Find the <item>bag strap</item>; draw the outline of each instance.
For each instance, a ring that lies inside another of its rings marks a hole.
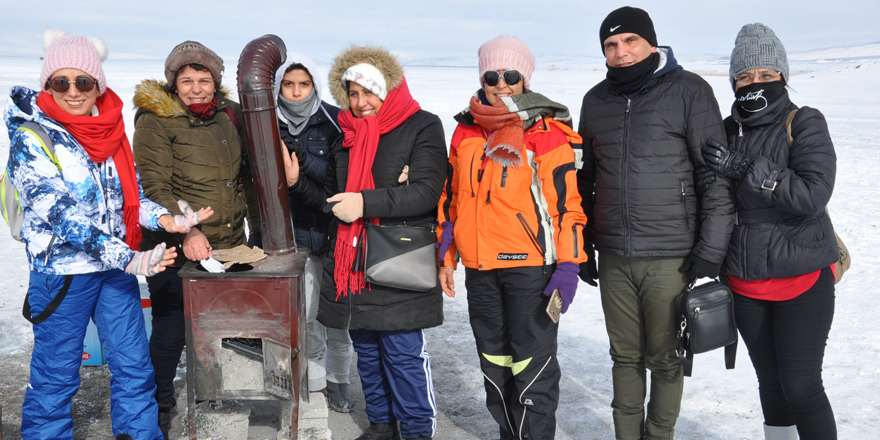
[[[793,121],[798,110],[794,108],[788,115],[786,119],[786,128],[787,140],[790,147],[794,141],[792,133],[792,127]]]
[[[725,361],[726,369],[730,370],[735,368],[736,353],[737,349],[738,341],[738,334],[736,340],[731,344],[725,347]]]
[[[37,325],[41,323],[51,316],[64,299],[68,291],[73,279],[73,275],[65,275],[63,285],[61,289],[55,297],[47,306],[45,310],[36,317],[32,317],[31,312],[31,308],[29,302],[29,291],[26,295],[23,305],[22,313],[23,317],[34,325]]]
[[[26,121],[19,126],[18,130],[21,130],[29,132],[37,137],[41,144],[42,148],[58,169],[60,173],[61,167],[55,152],[55,146],[44,129],[38,124],[32,121]]]
[[[692,351],[688,349],[680,356],[681,362],[682,363],[684,376],[688,377],[692,376],[693,363],[693,359],[694,355]]]
[[[235,127],[237,131],[241,131],[241,126],[239,122],[235,116],[233,111],[229,106],[225,106],[224,109],[228,117]]]

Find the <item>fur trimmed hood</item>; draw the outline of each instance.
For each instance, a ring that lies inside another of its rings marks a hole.
[[[165,91],[164,87],[168,82],[152,79],[148,79],[143,81],[135,87],[135,93],[133,99],[133,104],[139,109],[135,118],[143,111],[151,112],[161,117],[166,118],[185,116],[188,114],[188,110],[180,99],[174,94]],[[229,101],[228,97],[229,90],[221,85],[220,91],[215,94],[220,101],[226,100]]]
[[[347,89],[342,80],[342,76],[349,67],[362,63],[366,63],[375,67],[384,75],[387,87],[389,92],[398,86],[403,80],[404,73],[401,65],[397,58],[385,49],[377,46],[357,46],[353,45],[336,56],[333,62],[328,79],[330,91],[340,108],[344,111],[350,109]]]

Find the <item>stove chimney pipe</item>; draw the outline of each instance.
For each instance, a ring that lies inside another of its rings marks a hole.
[[[237,85],[249,141],[249,157],[256,188],[262,225],[262,238],[264,250],[270,255],[278,255],[296,251],[286,180],[283,166],[282,147],[276,113],[274,90],[275,73],[286,60],[286,48],[282,40],[276,35],[267,34],[250,42],[242,51],[238,64]]]

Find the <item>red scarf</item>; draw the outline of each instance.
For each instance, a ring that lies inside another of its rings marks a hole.
[[[51,95],[45,92],[39,94],[37,104],[49,117],[64,127],[79,143],[86,151],[94,163],[102,163],[112,156],[122,185],[124,203],[123,210],[124,222],[126,226],[126,242],[132,250],[138,250],[142,237],[138,221],[140,204],[139,191],[132,150],[125,132],[122,112],[123,102],[109,87],[95,102],[99,112],[99,116],[74,116],[59,107]]]
[[[345,135],[342,147],[350,149],[345,192],[358,192],[375,188],[372,169],[380,137],[394,129],[420,110],[420,105],[412,98],[405,77],[399,86],[393,89],[386,97],[376,116],[355,117],[350,109],[339,113],[338,121]],[[349,290],[357,294],[365,287],[363,271],[353,272],[352,267],[355,261],[358,238],[363,230],[365,218],[361,218],[349,224],[339,223],[335,253],[335,267],[334,278],[337,290],[337,301],[340,296],[346,296]],[[372,222],[378,224],[378,219],[371,219]]]
[[[214,114],[218,106],[218,101],[216,95],[212,100],[206,103],[192,104],[187,107],[197,117],[202,120],[206,120],[211,118]]]
[[[487,139],[487,157],[504,166],[520,166],[522,162],[524,145],[524,123],[518,114],[509,111],[500,99],[492,106],[482,104],[476,96],[470,99],[470,112],[476,123],[490,133]]]

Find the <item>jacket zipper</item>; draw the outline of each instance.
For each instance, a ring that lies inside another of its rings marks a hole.
[[[627,98],[625,113],[623,143],[623,153],[622,157],[623,165],[621,171],[621,186],[623,189],[623,199],[622,204],[624,228],[624,256],[629,256],[631,244],[630,229],[628,214],[628,206],[627,199],[628,195],[627,186],[628,151],[627,150],[628,143],[627,142],[628,129],[631,106],[631,98]]]
[[[54,233],[53,234],[47,247],[46,256],[44,260],[44,266],[48,266],[48,261],[50,256],[51,250],[57,237]]]
[[[473,170],[474,158],[472,155],[472,159],[470,165],[470,179],[469,177],[470,183],[471,193],[472,197],[475,197],[476,195],[474,191],[473,182]]]
[[[683,211],[684,228],[687,232],[689,230],[688,217],[688,210],[686,194],[686,184],[684,179],[680,180],[681,194],[681,199],[683,207],[684,213]]]
[[[580,225],[585,229],[586,225],[581,223],[574,223],[572,227],[573,238],[574,250],[574,258],[578,258],[579,256],[578,235],[577,230],[577,226]]]
[[[542,256],[543,259],[545,252],[542,247],[539,243],[534,233],[528,224],[522,213],[517,213],[517,217],[524,228],[532,243]]]
[[[741,227],[740,248],[741,260],[741,267],[743,278],[746,277],[747,264],[746,263],[747,254],[745,250],[745,246],[747,235],[747,227]],[[741,121],[735,120],[738,125],[738,135],[735,141],[737,145],[734,148],[745,154],[745,140],[743,128]],[[738,210],[735,209],[735,225],[739,225]],[[735,202],[738,201],[738,190],[736,185],[734,185],[735,197]]]
[[[504,166],[503,169],[501,183],[501,187],[505,187],[506,183],[507,174],[508,174],[507,170],[507,166]]]

